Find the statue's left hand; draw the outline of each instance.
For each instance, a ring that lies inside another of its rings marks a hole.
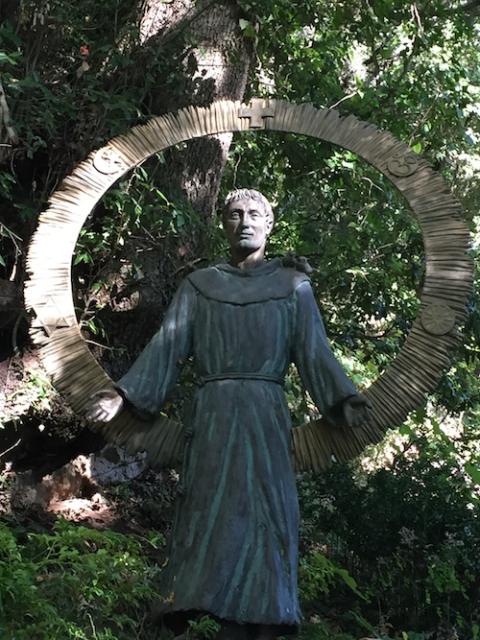
[[[344,423],[345,426],[351,428],[356,428],[369,423],[372,407],[368,399],[363,394],[357,394],[346,399],[343,403],[342,408]]]
[[[121,395],[113,388],[106,388],[99,391],[91,396],[91,405],[87,410],[85,416],[88,421],[95,423],[107,423],[114,419],[120,412],[124,405],[124,401]]]

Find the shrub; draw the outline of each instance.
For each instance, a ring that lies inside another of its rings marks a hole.
[[[109,531],[97,531],[59,520],[51,533],[27,533],[19,527],[0,524],[0,637],[12,640],[39,640],[66,639],[126,640],[131,638],[133,631],[145,625],[150,601],[158,595],[155,585],[159,570],[149,557],[161,542],[160,536],[153,534],[144,539]]]

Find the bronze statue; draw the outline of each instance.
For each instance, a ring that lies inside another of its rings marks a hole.
[[[261,192],[241,188],[228,196],[223,212],[223,225],[231,250],[231,261],[195,271],[183,281],[166,314],[162,326],[115,389],[98,393],[88,417],[94,422],[111,421],[126,403],[147,414],[157,414],[175,383],[185,360],[192,355],[198,380],[190,422],[185,427],[186,446],[175,521],[167,565],[164,571],[164,600],[160,612],[175,630],[198,614],[210,614],[222,622],[224,638],[266,639],[295,631],[301,616],[297,594],[298,529],[298,505],[291,451],[291,421],[281,383],[291,361],[295,363],[303,383],[322,414],[332,422],[352,429],[368,421],[369,402],[354,387],[331,352],[307,274],[283,264],[281,259],[265,261],[265,245],[274,223],[271,206]]]

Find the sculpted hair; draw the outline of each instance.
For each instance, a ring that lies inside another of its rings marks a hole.
[[[227,196],[222,210],[222,214],[226,213],[230,204],[233,202],[240,200],[251,199],[261,204],[265,216],[268,220],[270,227],[273,227],[274,220],[274,216],[271,205],[265,196],[258,191],[253,189],[241,188],[230,192]]]

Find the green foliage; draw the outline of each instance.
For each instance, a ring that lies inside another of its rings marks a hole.
[[[307,607],[322,597],[323,594],[328,594],[338,583],[342,583],[361,598],[365,598],[358,589],[357,584],[348,571],[338,566],[329,559],[323,554],[317,551],[313,551],[301,557],[299,575],[299,590],[301,599],[305,606]]]
[[[108,0],[99,4],[91,0],[80,4],[52,1],[39,6],[38,2],[28,0],[22,3],[18,13],[0,24],[0,66],[2,73],[2,83],[11,116],[11,124],[18,139],[9,162],[0,170],[0,197],[7,205],[4,210],[5,219],[12,223],[12,230],[23,237],[28,237],[40,209],[44,207],[51,192],[76,163],[108,139],[151,115],[151,91],[158,86],[158,78],[163,77],[162,87],[171,92],[170,99],[182,94],[182,86],[173,70],[178,62],[161,52],[151,51],[140,64],[135,58],[143,55],[138,39],[137,8],[125,0]],[[12,261],[0,250],[8,274]],[[9,157],[0,146],[0,162]],[[88,254],[84,252],[82,260],[89,261]],[[11,146],[9,139],[6,148]]]
[[[189,624],[188,637],[192,637],[201,640],[213,640],[220,630],[221,626],[220,624],[209,616],[205,615],[196,620],[191,620],[187,623]]]
[[[2,524],[0,528],[0,633],[2,637],[18,640],[51,640],[55,638],[82,640],[118,640],[130,638],[139,626],[144,625],[146,613],[153,598],[158,595],[154,585],[159,568],[148,560],[148,555],[157,548],[159,537],[153,534],[149,539],[140,539],[108,531],[104,533],[58,520],[52,533],[32,533]]]
[[[166,161],[163,154],[157,154],[142,166],[136,168],[114,185],[96,207],[91,217],[81,230],[73,261],[74,270],[73,283],[77,293],[77,315],[83,328],[98,341],[112,349],[112,360],[128,351],[124,344],[115,344],[122,331],[115,322],[122,322],[121,313],[114,314],[116,310],[130,311],[143,304],[143,317],[150,320],[150,329],[144,340],[144,345],[159,325],[159,310],[162,314],[176,289],[179,274],[188,273],[188,261],[198,261],[192,250],[200,235],[208,245],[205,223],[185,198],[173,200],[158,187],[158,173],[166,169]],[[138,292],[143,288],[151,291],[146,305]],[[104,323],[105,316],[108,322],[106,329]]]
[[[156,174],[165,163],[164,154],[156,154],[146,166],[135,168],[128,177],[120,181],[110,190],[96,210],[93,220],[81,231],[74,264],[86,263],[93,266],[96,271],[100,271],[105,262],[119,257],[122,253],[122,248],[140,235],[158,243],[168,235],[171,238],[182,236],[186,228],[190,229],[198,224],[199,215],[185,202],[182,206],[171,201],[156,185]]]
[[[452,441],[434,425],[422,433],[417,427],[410,432],[411,442],[404,440],[390,466],[367,473],[358,469],[338,467],[320,477],[304,474],[300,484],[302,515],[302,539],[306,548],[304,557],[316,556],[320,547],[327,560],[311,566],[312,574],[307,573],[304,607],[307,615],[328,619],[332,609],[340,610],[341,628],[357,637],[360,627],[379,636],[388,628],[409,638],[426,637],[433,629],[454,628],[459,638],[469,640],[478,633],[479,601],[480,485],[474,483],[469,471],[480,468],[480,452],[477,441]],[[330,563],[345,569],[354,581],[354,589],[332,588]]]

